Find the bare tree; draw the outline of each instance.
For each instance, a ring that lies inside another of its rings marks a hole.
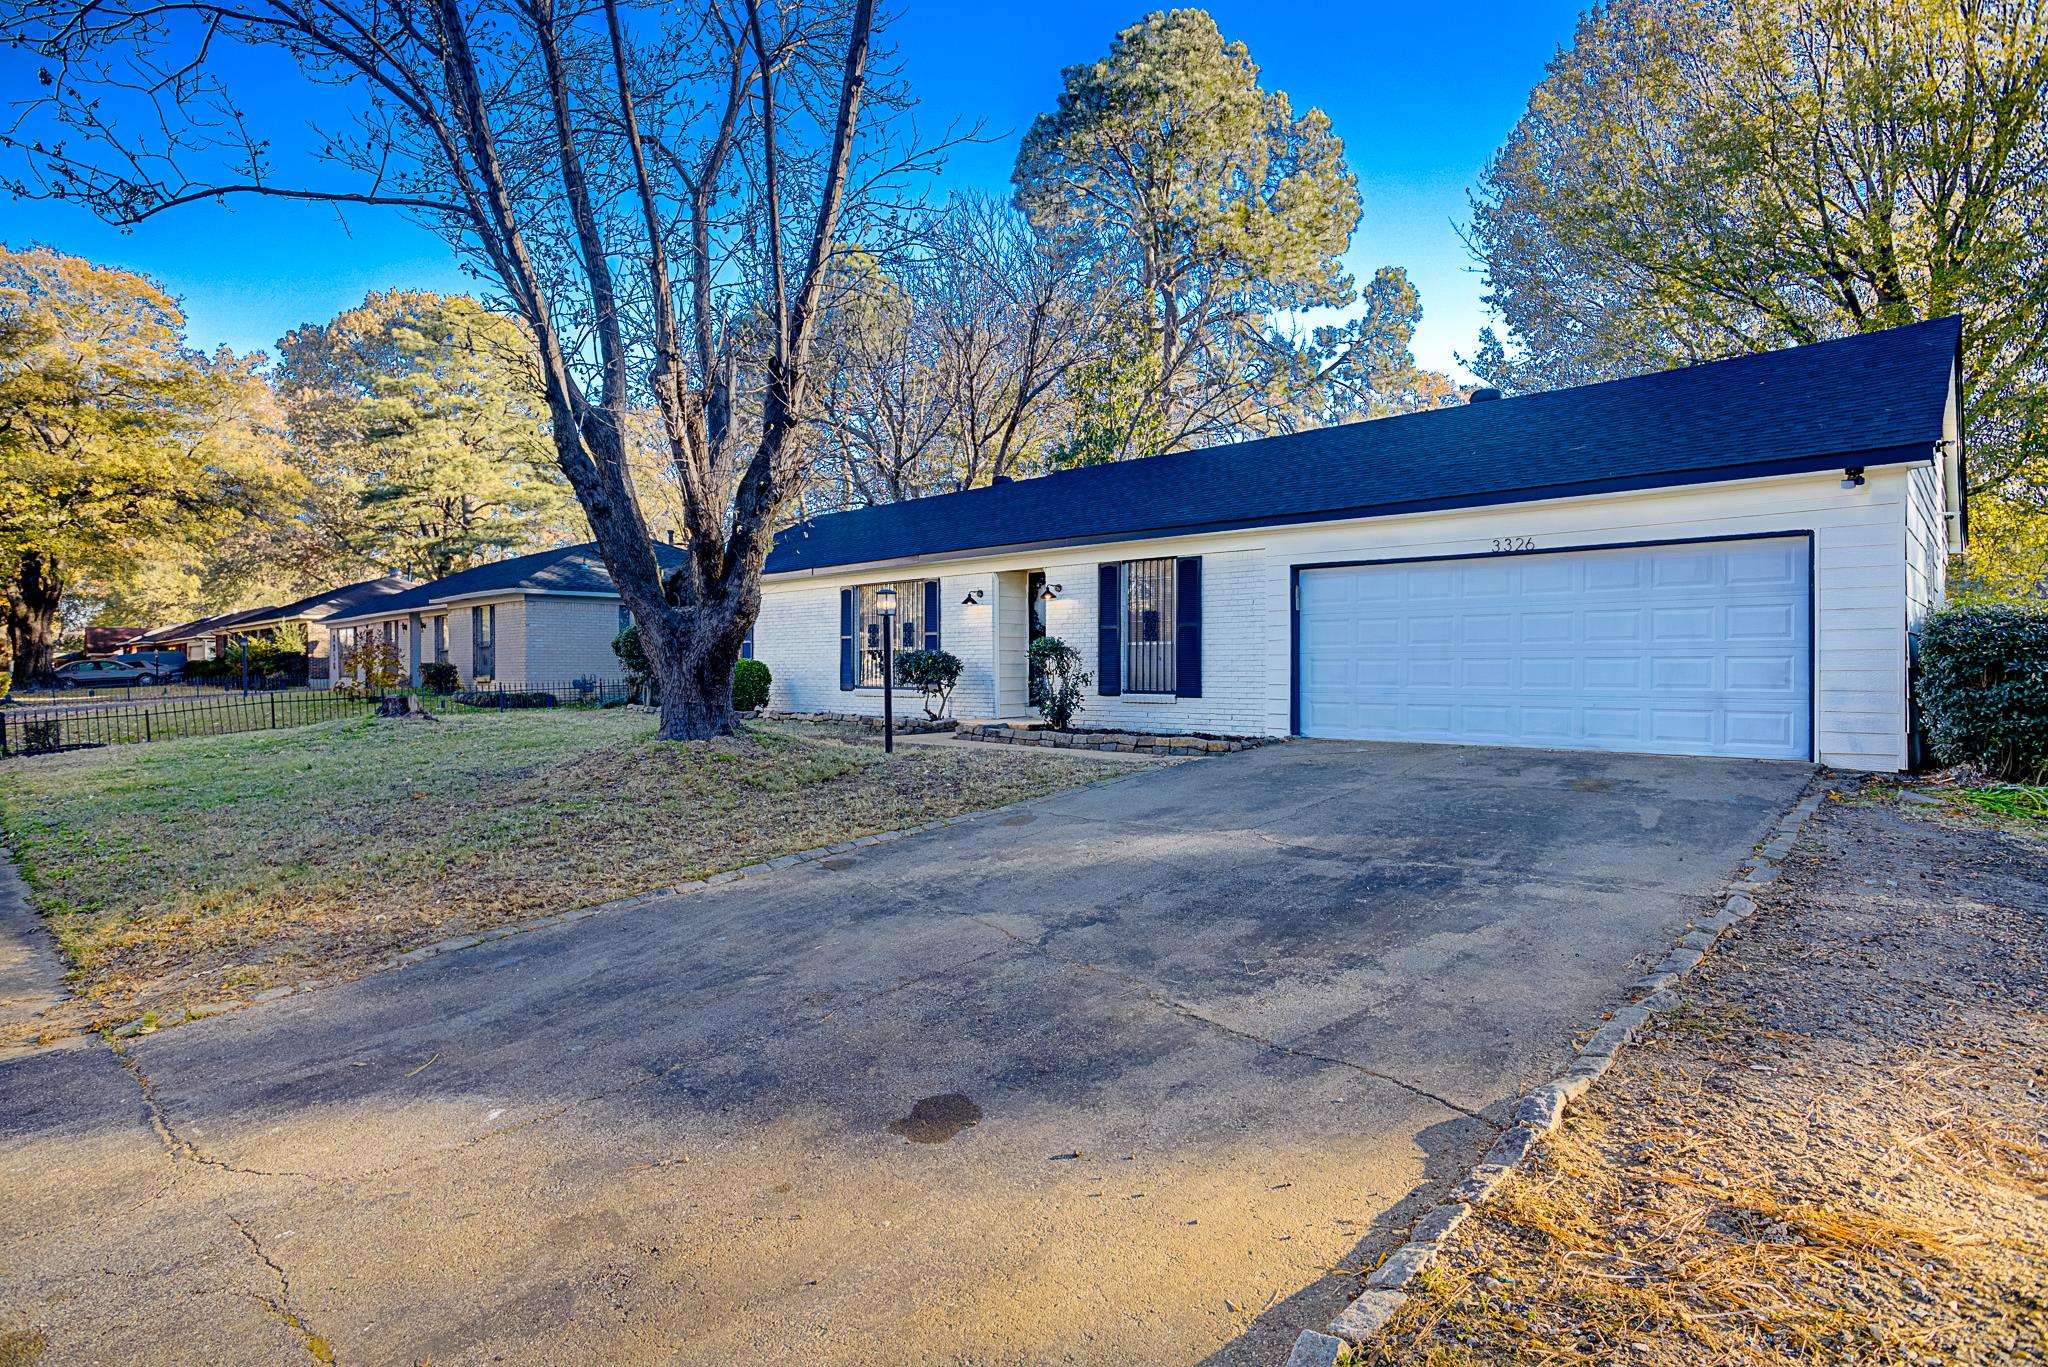
[[[439,230],[536,335],[555,454],[588,518],[604,561],[636,621],[662,693],[661,736],[687,740],[731,731],[730,671],[759,605],[759,576],[777,520],[798,488],[817,391],[813,363],[828,272],[837,249],[860,236],[923,157],[898,131],[907,101],[888,73],[871,70],[874,0],[704,0],[686,7],[616,0],[19,0],[0,21],[0,34],[42,57],[41,83],[0,139],[16,158],[15,193],[75,200],[117,224],[137,224],[180,205],[242,194],[399,210]],[[628,469],[634,427],[651,406],[679,495],[684,564],[663,573]],[[307,81],[340,93],[350,118],[289,158],[274,148],[300,121],[285,93],[236,86],[282,52]]]
[[[963,194],[921,222],[919,234],[886,264],[872,257],[845,258],[824,343],[830,359],[817,421],[822,457],[812,501],[824,507],[868,505],[975,487],[1007,474],[1034,473],[1066,432],[1068,374],[1093,348],[1090,278],[1084,269],[1054,253],[1021,213],[991,195]]]

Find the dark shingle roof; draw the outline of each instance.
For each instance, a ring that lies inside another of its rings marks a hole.
[[[818,517],[780,532],[765,571],[774,573],[1050,542],[1076,543],[1515,501],[1928,458],[1942,433],[1951,371],[1960,351],[1960,320],[1949,318],[1805,346],[1602,383],[1060,473],[1014,483]]]
[[[613,594],[612,582],[593,541],[539,552],[487,564],[385,596],[327,618],[329,624],[416,611],[452,598],[501,593],[546,593]],[[679,564],[683,553],[679,548],[657,543],[656,554],[665,569]]]
[[[244,618],[238,625],[247,625],[259,621],[285,621],[304,616],[318,617],[331,616],[369,606],[381,599],[404,591],[413,586],[411,580],[395,576],[383,576],[319,592],[276,608],[262,610],[261,616]]]
[[[132,644],[190,639],[274,612],[269,606],[211,615],[169,627],[156,629],[137,638]]]

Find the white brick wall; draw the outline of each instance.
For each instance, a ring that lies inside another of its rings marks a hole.
[[[882,713],[882,689],[839,690],[839,589],[845,586],[883,581],[884,575],[859,579],[836,580],[826,587],[764,583],[763,609],[755,630],[754,657],[766,663],[771,673],[771,710]],[[943,575],[939,594],[941,647],[962,659],[963,673],[952,699],[950,714],[964,719],[996,716],[996,576],[989,571]],[[916,695],[899,691],[897,705],[901,716],[917,712],[922,705]],[[970,590],[982,590],[983,602],[971,608],[963,604]],[[895,583],[918,576],[906,573],[890,580]]]
[[[1820,760],[1843,767],[1891,770],[1905,764],[1905,632],[1909,614],[1907,468],[1870,469],[1862,489],[1843,490],[1838,472],[1477,509],[961,559],[944,564],[944,644],[970,664],[954,711],[967,718],[994,708],[995,613],[958,606],[968,587],[995,586],[996,576],[1040,567],[1064,589],[1048,607],[1048,628],[1081,651],[1094,672],[1096,565],[1105,561],[1178,554],[1204,555],[1204,697],[1157,704],[1090,696],[1081,723],[1286,735],[1291,723],[1291,565],[1489,554],[1495,538],[1530,536],[1542,550],[1764,533],[1812,532],[1815,546],[1816,736]],[[838,690],[838,588],[847,585],[915,577],[919,568],[900,567],[766,581],[756,652],[775,672],[773,704],[782,709],[880,712],[879,692]],[[1912,591],[1923,604],[1934,600],[1924,585]]]

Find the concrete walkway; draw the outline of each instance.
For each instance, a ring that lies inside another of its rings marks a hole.
[[[34,1028],[34,1020],[64,997],[64,965],[44,920],[29,904],[28,891],[4,846],[0,846],[0,1054]]]
[[[0,1330],[39,1335],[53,1361],[690,1362],[1279,1362],[1300,1328],[1322,1326],[1356,1287],[1351,1274],[1488,1145],[1507,1102],[1552,1070],[1807,782],[1803,766],[1298,742],[1148,771],[892,844],[431,959],[414,967],[140,1039],[118,1057],[96,1041],[0,1064]]]

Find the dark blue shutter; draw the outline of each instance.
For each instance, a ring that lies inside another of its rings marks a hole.
[[[1176,561],[1175,696],[1197,698],[1202,695],[1202,649],[1201,556],[1183,557]]]
[[[740,649],[740,658],[745,659],[754,659],[754,627],[750,625],[742,641]]]
[[[923,649],[930,651],[939,651],[941,642],[940,597],[940,580],[933,579],[924,581],[924,630]]]
[[[1098,691],[1101,696],[1119,696],[1121,691],[1120,621],[1121,615],[1121,566],[1117,562],[1098,565]]]
[[[853,691],[855,686],[854,617],[854,589],[842,589],[840,596],[840,680],[839,687],[841,691]]]

